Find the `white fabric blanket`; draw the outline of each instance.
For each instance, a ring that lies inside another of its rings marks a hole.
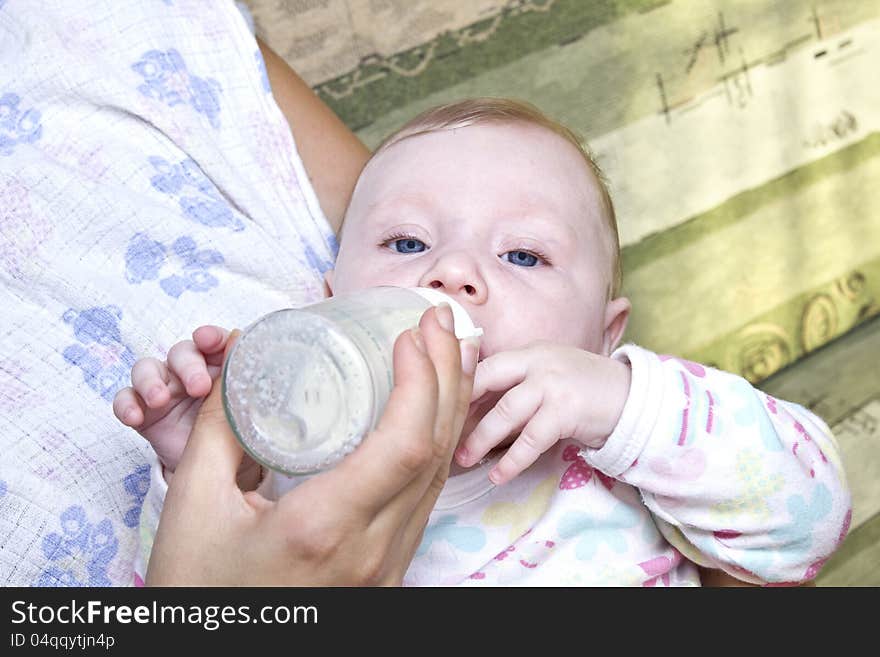
[[[311,302],[322,295],[322,272],[331,266],[337,245],[307,179],[285,120],[274,101],[254,37],[234,2],[194,0],[69,0],[47,3],[30,0],[0,0],[0,459],[0,585],[130,585],[139,513],[149,483],[148,462],[153,454],[140,436],[115,421],[110,404],[116,391],[129,384],[129,368],[138,357],[159,356],[203,322],[242,327],[270,310]]]

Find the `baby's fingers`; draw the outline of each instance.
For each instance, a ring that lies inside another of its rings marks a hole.
[[[137,361],[134,365],[131,372],[131,379],[134,390],[145,402],[147,407],[152,409],[159,408],[168,403],[175,391],[168,386],[173,383],[172,377],[165,363],[154,358],[144,358]]]
[[[192,397],[205,397],[211,390],[213,381],[208,369],[205,357],[192,340],[188,340],[177,343],[170,348],[167,358],[168,366],[172,373],[177,376],[182,383],[188,395]]]
[[[193,332],[192,337],[196,347],[203,354],[208,365],[222,365],[225,351],[230,333],[231,332],[219,326],[209,325],[204,325],[199,327]]]
[[[521,384],[508,390],[461,443],[455,453],[456,460],[464,467],[468,467],[476,463],[493,448],[526,425],[541,405],[542,393],[539,387]]]
[[[494,484],[500,485],[512,479],[534,463],[544,452],[561,439],[558,430],[557,422],[553,418],[551,413],[543,409],[539,409],[525,427],[517,438],[489,474],[490,479]]]
[[[527,376],[531,362],[533,358],[532,352],[527,349],[517,349],[498,353],[488,357],[478,364],[474,380],[471,397],[472,402],[482,398],[487,392],[504,392],[523,382]]]
[[[133,428],[137,428],[144,422],[145,416],[145,412],[142,406],[144,403],[132,387],[127,387],[118,391],[115,396],[113,402],[113,411],[115,416],[125,425]]]

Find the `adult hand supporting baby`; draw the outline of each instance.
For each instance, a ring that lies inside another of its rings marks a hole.
[[[274,502],[254,491],[243,493],[236,483],[236,472],[244,454],[226,421],[221,400],[221,385],[216,383],[202,407],[167,494],[147,573],[147,585],[311,585],[399,585],[420,541],[425,524],[448,475],[451,458],[469,406],[478,347],[466,341],[460,345],[450,330],[452,317],[447,307],[426,311],[417,331],[407,331],[396,340],[394,351],[395,386],[379,424],[346,459],[331,470],[312,477]]]

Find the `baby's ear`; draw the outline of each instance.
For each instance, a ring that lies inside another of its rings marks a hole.
[[[327,297],[333,296],[333,289],[332,289],[335,270],[331,269],[324,272],[324,281],[325,293]]]
[[[605,312],[603,343],[603,355],[608,356],[616,349],[622,338],[626,328],[631,308],[631,302],[626,297],[620,297],[610,300],[606,305]]]

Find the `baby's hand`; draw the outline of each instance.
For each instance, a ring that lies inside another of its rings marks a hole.
[[[192,333],[192,340],[182,341],[172,346],[168,353],[166,363],[154,358],[144,358],[137,361],[131,371],[132,386],[118,391],[113,402],[113,413],[122,423],[135,429],[148,440],[165,468],[166,474],[174,473],[202,402],[211,390],[215,379],[220,375],[229,332],[217,326],[201,326]]]
[[[456,452],[456,461],[465,468],[479,461],[486,453],[512,435],[518,435],[488,477],[497,485],[509,481],[537,460],[540,455],[561,439],[573,438],[590,448],[600,449],[618,422],[629,393],[630,369],[625,363],[573,347],[541,341],[522,348],[493,354],[477,366],[472,397],[472,403],[490,392],[505,393],[462,442]]]

